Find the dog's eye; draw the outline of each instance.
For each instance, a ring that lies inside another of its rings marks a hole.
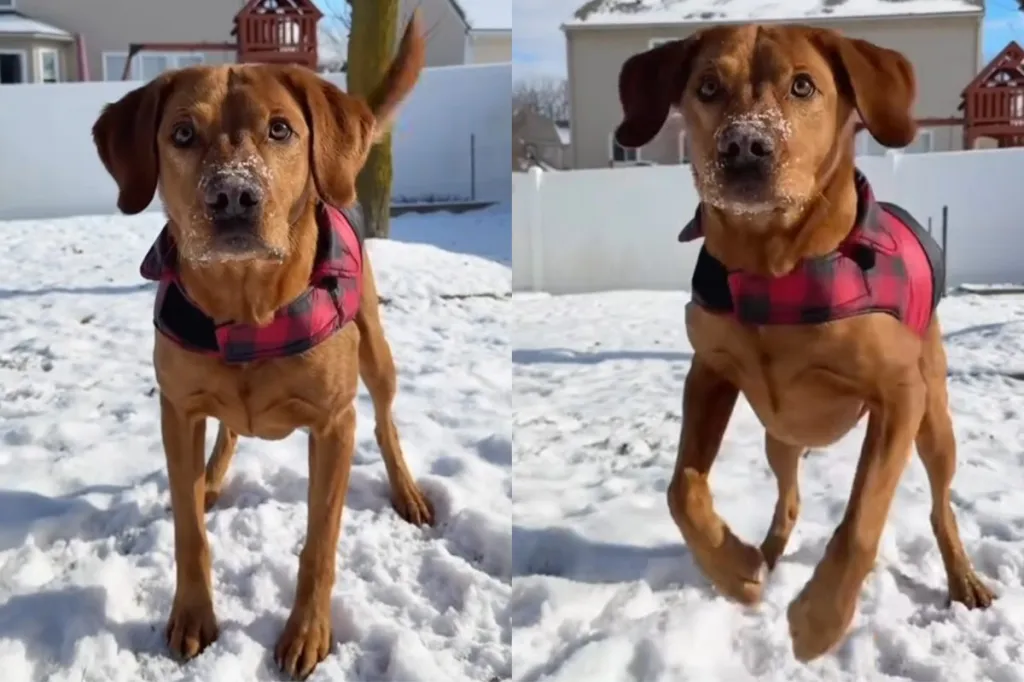
[[[702,80],[697,90],[697,98],[705,103],[713,99],[718,93],[720,89],[718,81],[710,77]]]
[[[294,132],[287,122],[281,119],[276,119],[271,121],[268,133],[270,138],[277,141],[283,141],[288,139]]]
[[[179,148],[185,148],[189,146],[194,142],[196,135],[195,127],[190,123],[180,123],[175,126],[172,131],[171,136],[172,143]]]
[[[816,91],[816,87],[810,77],[805,74],[800,74],[795,77],[791,86],[791,94],[795,97],[802,99],[810,98]]]

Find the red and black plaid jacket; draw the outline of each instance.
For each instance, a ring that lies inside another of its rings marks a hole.
[[[892,315],[919,334],[924,334],[945,291],[945,271],[941,248],[924,228],[907,212],[898,206],[876,201],[865,177],[856,170],[855,179],[858,195],[858,211],[854,226],[837,250],[824,256],[805,259],[790,273],[776,277],[729,270],[702,247],[692,279],[693,301],[713,312],[731,315],[742,323],[754,325],[817,324],[863,314],[880,312]],[[679,241],[685,242],[703,237],[698,206],[695,218],[680,232]]]
[[[217,357],[229,364],[235,364],[302,354],[333,335],[357,315],[360,300],[363,262],[361,217],[357,210],[341,210],[321,204],[317,211],[319,233],[316,257],[309,287],[296,299],[278,311],[270,324],[261,327],[238,323],[215,324],[187,295],[178,278],[178,251],[169,230],[165,227],[145,257],[140,269],[141,276],[159,283],[154,309],[154,323],[159,332],[187,350]]]

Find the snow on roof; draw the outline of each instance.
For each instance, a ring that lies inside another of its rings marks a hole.
[[[20,34],[45,35],[66,38],[72,37],[69,32],[51,25],[22,15],[15,12],[0,12],[0,34]]]
[[[512,0],[457,0],[467,15],[468,23],[471,29],[482,30],[511,30],[512,24],[511,16]]]
[[[591,0],[578,9],[567,25],[672,24],[687,23],[771,20],[802,20],[833,17],[866,17],[971,13],[982,13],[981,0]]]

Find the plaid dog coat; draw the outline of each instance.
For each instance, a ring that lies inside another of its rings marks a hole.
[[[159,283],[154,309],[154,323],[158,331],[180,346],[190,351],[217,357],[229,365],[302,354],[323,342],[355,318],[359,308],[362,280],[363,255],[362,248],[362,217],[357,208],[342,210],[322,204],[317,207],[318,243],[310,285],[299,297],[278,311],[271,323],[263,327],[231,322],[216,324],[187,296],[178,276],[178,251],[168,227],[164,227],[143,261],[140,270],[142,277]]]
[[[852,230],[835,251],[823,256],[805,259],[790,273],[777,277],[764,276],[740,271],[730,271],[702,246],[692,280],[693,301],[712,312],[730,315],[742,323],[753,325],[818,324],[863,314],[880,312],[892,315],[920,335],[924,334],[945,291],[945,274],[941,249],[928,232],[905,210],[893,204],[876,201],[867,180],[859,171],[855,171],[858,204],[857,217]],[[699,205],[695,217],[680,233],[678,241],[685,242],[703,237]]]

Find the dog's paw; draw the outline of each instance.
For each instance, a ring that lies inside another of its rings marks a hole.
[[[842,604],[836,595],[826,595],[808,585],[788,607],[787,616],[793,652],[796,659],[805,663],[820,657],[835,647],[843,638],[852,620],[855,607]]]
[[[218,638],[219,630],[211,600],[207,598],[195,600],[187,600],[176,595],[166,630],[167,643],[172,654],[184,660],[188,660],[198,655]]]
[[[949,584],[949,596],[950,602],[958,602],[963,604],[969,609],[981,609],[988,608],[996,598],[995,593],[985,585],[973,570],[967,569],[962,575],[954,577],[950,575]]]
[[[275,661],[281,670],[287,674],[298,679],[304,679],[310,675],[319,663],[325,659],[330,652],[333,640],[329,614],[313,608],[293,610],[275,648]]]
[[[392,505],[401,518],[414,525],[421,526],[425,525],[433,526],[435,519],[433,505],[416,484],[411,480],[405,484],[393,487],[392,492]]]

